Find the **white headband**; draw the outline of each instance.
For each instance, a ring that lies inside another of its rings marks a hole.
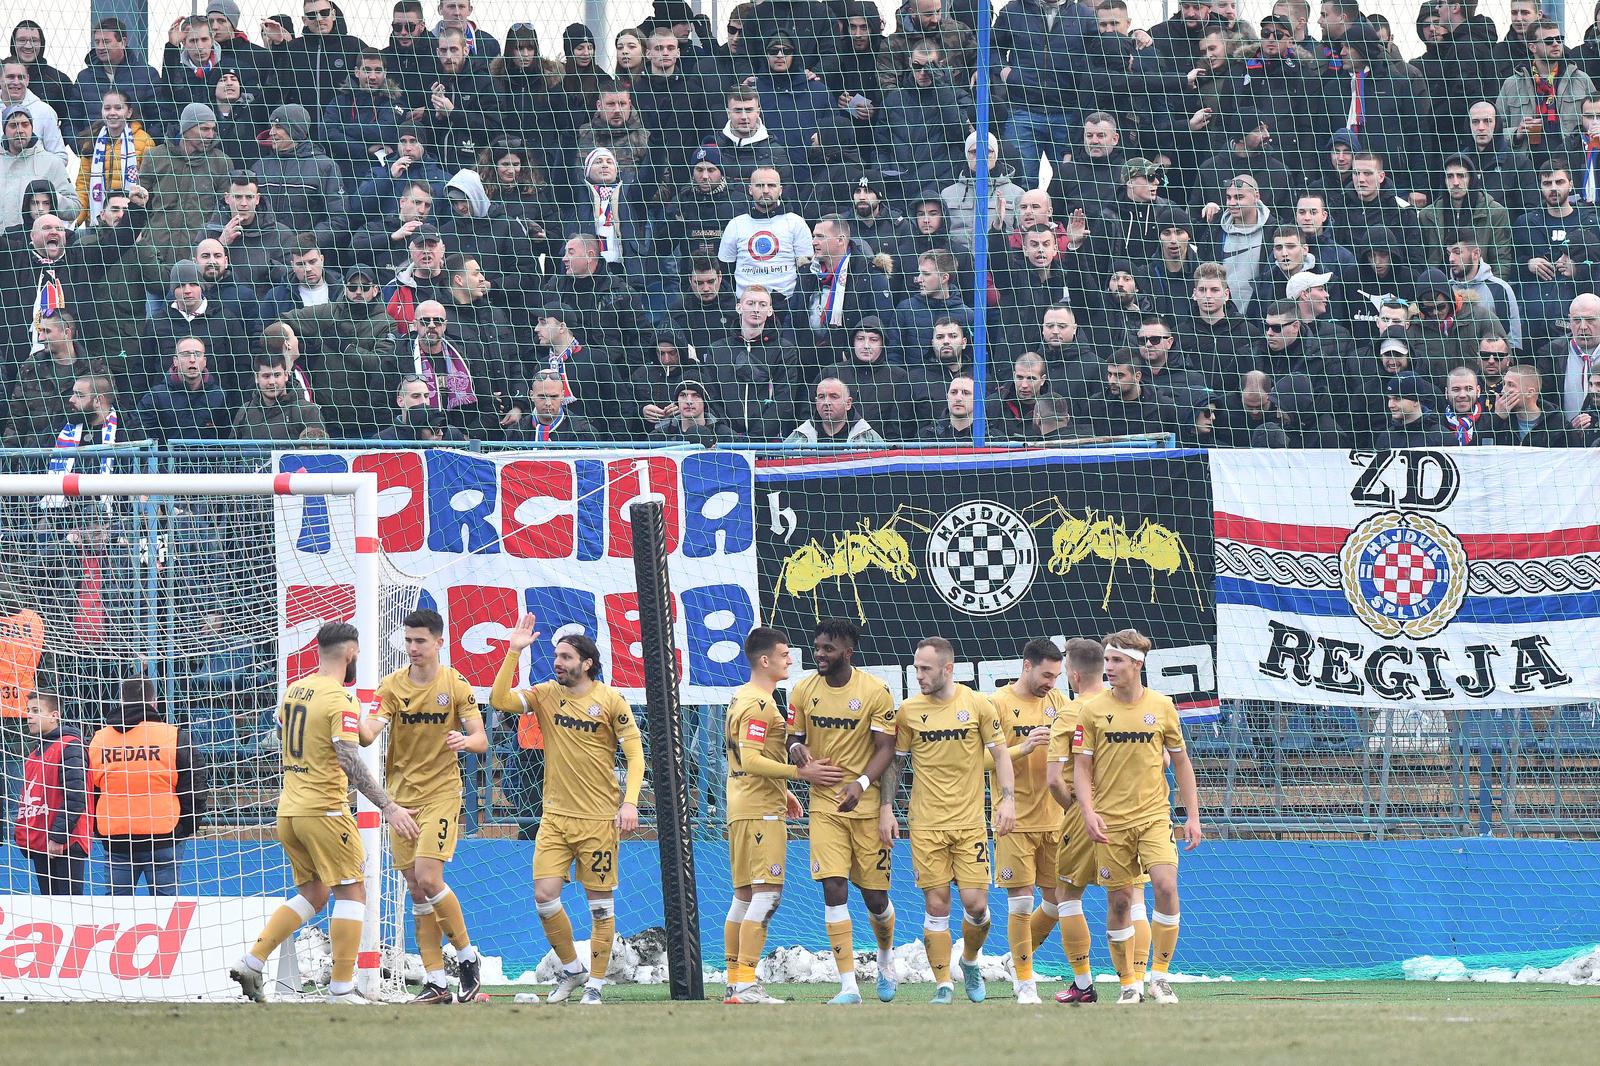
[[[1141,663],[1145,661],[1146,653],[1133,648],[1125,647],[1114,644],[1108,644],[1104,647],[1106,651],[1115,651],[1132,659]]]

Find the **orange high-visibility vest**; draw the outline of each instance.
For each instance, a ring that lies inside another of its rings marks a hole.
[[[99,793],[95,809],[97,834],[104,837],[133,836],[157,836],[171,833],[177,825],[181,812],[178,794],[178,727],[161,721],[144,721],[124,731],[109,726],[101,728],[94,736],[88,752],[89,787]]]

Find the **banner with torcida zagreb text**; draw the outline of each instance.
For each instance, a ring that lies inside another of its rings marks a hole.
[[[1472,448],[1371,454],[1327,451],[1216,451],[1211,456],[1215,535],[1219,686],[1223,697],[1371,707],[1434,702],[1449,708],[1543,706],[1600,698],[1600,467],[1586,450]]]
[[[540,451],[485,454],[443,449],[422,451],[279,451],[272,456],[276,472],[375,472],[379,487],[379,538],[391,587],[408,587],[413,605],[440,610],[448,627],[443,659],[482,692],[491,686],[505,653],[505,636],[525,611],[535,613],[542,638],[530,648],[524,681],[552,677],[555,639],[578,629],[597,640],[607,681],[633,703],[645,700],[629,506],[641,494],[664,497],[682,696],[686,703],[721,701],[746,678],[741,643],[758,616],[752,457],[735,451],[682,452]],[[314,634],[323,621],[348,621],[354,616],[354,559],[348,507],[323,497],[278,497],[275,502],[281,679],[299,677],[315,668]]]
[[[282,900],[277,897],[93,897],[0,895],[0,1000],[95,1001],[120,1000],[238,1000],[238,988],[226,974]]]
[[[820,617],[848,617],[862,623],[863,636],[854,661],[886,681],[897,701],[917,691],[911,661],[919,638],[945,635],[957,648],[957,680],[986,693],[1016,677],[1022,645],[1031,638],[1096,637],[1131,625],[1152,636],[1156,649],[1147,660],[1148,683],[1173,697],[1188,722],[1216,718],[1211,575],[1211,503],[1205,453],[1197,451],[1089,451],[970,452],[898,450],[888,453],[762,459],[756,477],[763,618],[792,635],[808,662],[812,626]]]

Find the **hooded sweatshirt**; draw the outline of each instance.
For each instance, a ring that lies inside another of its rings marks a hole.
[[[21,152],[14,154],[7,149],[0,149],[0,230],[22,225],[21,207],[26,190],[35,181],[46,180],[56,193],[59,214],[66,218],[76,218],[82,205],[63,162],[44,148],[37,134]],[[85,160],[84,169],[89,169]]]
[[[1458,295],[1457,304],[1463,303],[1461,297],[1469,294],[1479,307],[1493,314],[1504,328],[1512,349],[1522,349],[1523,336],[1522,319],[1516,297],[1510,285],[1496,275],[1488,262],[1482,261],[1473,276],[1464,281],[1451,280],[1451,290]]]
[[[1241,314],[1249,314],[1255,295],[1256,281],[1263,264],[1265,250],[1270,247],[1267,236],[1271,219],[1270,210],[1263,204],[1257,207],[1258,217],[1254,223],[1243,224],[1233,221],[1231,214],[1225,211],[1218,221],[1224,236],[1219,243],[1219,255],[1226,271],[1231,295],[1231,301]]]
[[[968,171],[942,190],[940,196],[944,205],[952,242],[965,251],[973,251],[976,224],[977,182],[976,174]],[[1024,191],[1013,181],[1014,170],[1008,164],[1000,163],[990,173],[988,193],[988,214],[990,228],[996,228],[995,221],[1000,212],[1000,201],[1004,199],[1006,206],[1005,217],[999,228],[1007,230],[1015,229],[1018,219],[1017,209]]]

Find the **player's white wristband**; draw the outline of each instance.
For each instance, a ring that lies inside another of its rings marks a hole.
[[[863,774],[856,779],[856,782],[863,792],[870,787],[871,780],[867,775]]]

